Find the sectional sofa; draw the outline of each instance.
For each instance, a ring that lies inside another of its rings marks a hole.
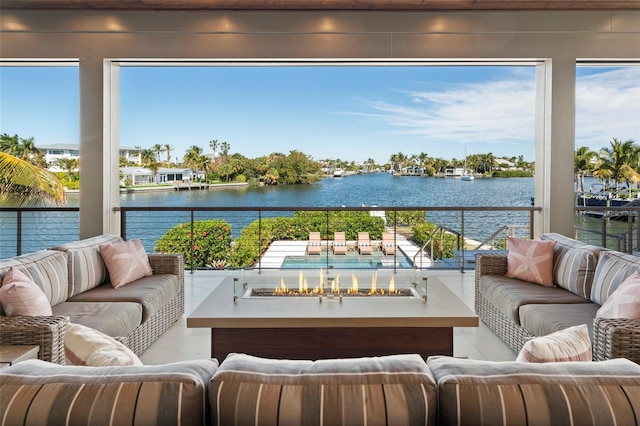
[[[411,354],[381,357],[311,361],[272,360],[241,354],[230,354],[219,367],[216,360],[195,360],[162,365],[115,367],[93,367],[61,366],[37,360],[25,361],[0,371],[0,423],[5,424],[73,424],[228,425],[419,425],[518,425],[522,424],[637,425],[640,420],[640,366],[624,359],[595,362],[573,362],[538,364],[468,360],[442,356],[431,357],[425,362],[419,355]]]
[[[116,289],[110,284],[108,271],[99,252],[100,245],[124,241],[119,236],[101,235],[29,254],[0,261],[0,281],[11,267],[15,267],[26,273],[44,292],[52,307],[53,317],[5,316],[0,307],[0,345],[40,345],[39,359],[61,364],[65,363],[64,344],[64,334],[70,321],[95,329],[115,338],[126,345],[136,354],[141,354],[169,327],[184,314],[184,262],[181,254],[147,254],[154,275],[144,277]]]
[[[624,319],[606,319],[596,318],[596,312],[623,280],[640,268],[640,257],[585,244],[559,234],[551,233],[541,235],[541,240],[555,241],[553,264],[553,288],[507,277],[507,254],[482,254],[476,256],[475,283],[475,310],[479,317],[484,322],[515,351],[519,352],[526,341],[534,336],[543,336],[562,329],[581,324],[588,324],[593,346],[593,359],[600,360],[623,357],[640,364],[640,320]]]

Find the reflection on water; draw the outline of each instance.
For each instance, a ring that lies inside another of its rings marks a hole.
[[[471,182],[448,178],[394,177],[384,172],[367,175],[356,175],[338,179],[327,178],[315,184],[268,187],[246,187],[218,188],[209,190],[140,192],[120,194],[121,206],[171,207],[175,206],[252,207],[294,206],[298,207],[385,206],[411,207],[416,206],[529,206],[534,190],[533,178],[479,179]],[[25,253],[79,239],[78,212],[24,212],[22,223],[22,252]],[[127,238],[141,238],[147,250],[152,251],[156,241],[169,229],[180,223],[188,223],[191,217],[189,212],[130,212],[127,216]],[[469,238],[482,241],[504,225],[528,225],[530,215],[526,212],[465,212],[464,233]],[[0,259],[15,255],[17,223],[15,213],[0,212]],[[232,225],[233,236],[237,237],[243,228],[259,218],[258,212],[195,212],[195,219],[223,219]],[[458,232],[462,232],[461,213],[432,211],[427,213],[428,220]],[[600,231],[601,220],[578,215],[576,219],[582,227]],[[78,206],[78,195],[70,194],[67,201],[68,206]],[[292,215],[291,212],[262,212],[262,218],[278,215]],[[520,231],[527,236],[526,228]]]

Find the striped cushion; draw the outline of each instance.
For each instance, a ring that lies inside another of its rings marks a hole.
[[[605,250],[601,247],[589,245],[553,232],[541,236],[541,240],[548,240],[555,241],[554,253],[553,280],[555,284],[576,294],[588,299],[590,298],[593,279],[600,252]]]
[[[36,284],[42,289],[52,307],[66,300],[68,296],[68,283],[67,260],[66,254],[58,251],[43,250],[21,256],[5,259],[0,262],[0,279],[2,279],[12,266],[24,273]]]
[[[596,268],[591,295],[591,300],[601,306],[607,299],[609,295],[613,293],[624,280],[640,268],[640,257],[619,252],[613,251],[606,251],[601,254]]]
[[[195,360],[162,365],[105,367],[62,366],[37,360],[28,360],[0,371],[0,416],[5,424],[132,425],[136,424],[159,425],[201,425],[205,423],[208,409],[206,395],[207,385],[217,366],[216,360]]]
[[[50,249],[67,252],[69,256],[69,295],[73,296],[98,286],[108,280],[108,273],[103,260],[99,252],[99,246],[102,244],[123,242],[123,238],[113,235],[102,235],[90,238],[58,246]]]
[[[241,354],[230,354],[221,365],[210,384],[210,395],[213,423],[220,425],[245,424],[317,424],[333,425],[352,424],[426,425],[435,423],[435,406],[436,402],[435,383],[421,357],[417,355],[398,355],[381,357],[310,361],[272,360]]]
[[[539,362],[537,363],[552,362],[581,361],[592,361],[592,346],[587,325],[583,324],[554,332],[544,336],[534,338],[529,340],[524,344],[515,361],[524,362]]]
[[[599,362],[571,362],[536,364],[529,363],[462,360],[449,357],[431,357],[426,361],[438,384],[438,419],[440,425],[480,424],[493,425],[572,425],[635,425],[640,416],[640,366],[626,359],[618,359]]]

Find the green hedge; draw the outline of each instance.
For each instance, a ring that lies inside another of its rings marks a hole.
[[[202,220],[193,222],[193,246],[192,243],[190,223],[180,224],[166,232],[158,241],[154,249],[160,253],[183,253],[186,266],[207,267],[226,265],[231,249],[231,227],[226,221],[218,220]]]
[[[458,240],[456,236],[447,232],[437,232],[433,239],[433,251],[432,255],[434,259],[443,258],[454,258],[454,252],[457,248],[457,244]],[[414,242],[420,246],[424,245],[434,233],[438,226],[432,223],[427,222],[413,226],[412,229]],[[431,244],[424,248],[430,252],[431,250]]]

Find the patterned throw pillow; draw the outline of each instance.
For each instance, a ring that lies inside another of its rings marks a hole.
[[[596,318],[615,318],[640,319],[640,272],[636,272],[626,278],[608,298],[596,313]]]
[[[66,331],[64,340],[66,360],[67,364],[75,365],[100,366],[142,365],[140,359],[126,346],[107,335],[91,328],[77,324],[71,324]]]
[[[126,242],[111,244],[100,245],[100,253],[108,270],[112,286],[117,288],[143,277],[152,275],[152,271],[147,254],[139,239],[134,239]]]
[[[4,277],[0,289],[0,302],[6,315],[9,316],[52,316],[52,310],[49,301],[41,288],[36,285],[31,278],[21,271],[15,268],[11,267]]]
[[[575,361],[592,361],[592,346],[589,335],[587,325],[583,324],[555,332],[545,336],[534,338],[525,343],[517,357],[516,361],[537,363],[552,362]]]
[[[516,278],[525,281],[540,284],[544,286],[553,287],[553,260],[555,241],[549,241],[528,240],[519,238],[507,237],[508,246],[507,263],[507,277]]]

